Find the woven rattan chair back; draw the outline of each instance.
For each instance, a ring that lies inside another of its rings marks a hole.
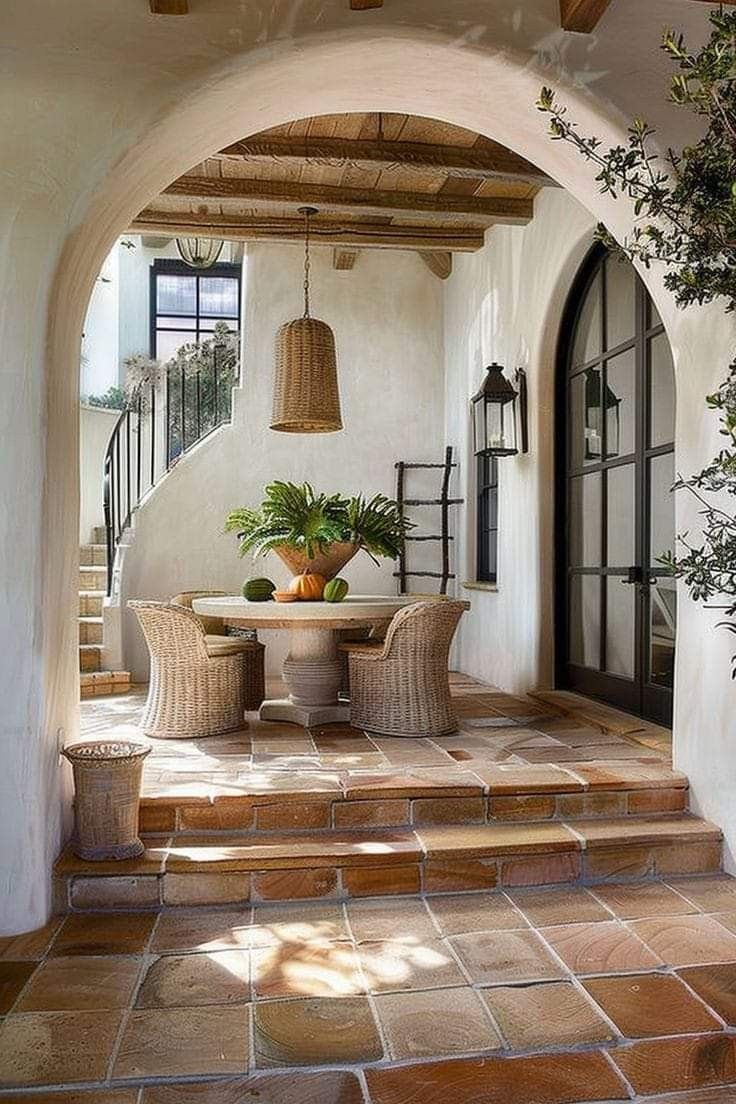
[[[164,663],[205,663],[208,658],[204,629],[198,616],[184,606],[154,601],[129,601],[128,606],[136,613],[153,661]]]

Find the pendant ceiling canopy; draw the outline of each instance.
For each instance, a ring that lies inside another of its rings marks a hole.
[[[304,317],[286,323],[279,330],[276,337],[274,399],[271,429],[283,432],[300,433],[326,433],[341,430],[343,426],[341,415],[337,371],[337,359],[333,330],[323,321],[310,317],[309,288],[310,265],[309,244],[309,219],[316,209],[304,208],[299,211],[305,218]]]
[[[192,268],[208,268],[213,266],[219,258],[224,244],[223,240],[205,239],[189,237],[176,239],[177,249],[182,260]]]

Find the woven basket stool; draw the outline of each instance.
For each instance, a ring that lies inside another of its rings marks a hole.
[[[206,635],[197,615],[184,607],[160,602],[132,601],[127,604],[137,615],[149,649],[151,665],[148,697],[141,723],[143,731],[158,738],[193,738],[219,734],[247,727],[245,712],[259,707],[265,696],[264,645],[256,641]]]
[[[143,761],[152,749],[146,745],[122,741],[98,741],[73,745],[62,750],[73,768],[75,789],[75,826],[74,851],[81,858],[94,861],[130,859],[141,854],[145,848],[138,835],[138,817]]]
[[[441,601],[430,600],[415,603],[400,610],[392,619],[384,643],[343,643],[339,647],[348,654],[350,686],[350,722],[352,726],[380,734],[411,737],[445,736],[457,730],[457,719],[452,708],[448,674],[449,649],[460,618],[470,603],[452,600]]]

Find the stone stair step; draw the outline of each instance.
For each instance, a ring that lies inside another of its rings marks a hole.
[[[573,771],[555,767],[510,769],[467,773],[465,783],[421,776],[330,776],[324,780],[303,778],[296,786],[294,775],[272,770],[266,778],[257,768],[228,776],[208,775],[206,761],[200,765],[182,763],[175,754],[156,751],[145,764],[140,816],[142,832],[241,831],[340,830],[456,825],[573,821],[596,817],[621,817],[681,813],[688,808],[688,782],[686,776],[662,764],[596,764]]]
[[[415,829],[281,833],[270,836],[245,834],[150,836],[142,858],[120,862],[88,862],[78,859],[68,847],[56,864],[55,873],[61,884],[61,898],[72,908],[123,908],[168,905],[220,904],[264,900],[340,899],[542,885],[586,883],[676,874],[716,872],[721,867],[721,831],[697,817],[683,816],[592,819],[569,823],[446,825]]]
[[[79,666],[80,672],[95,672],[100,670],[101,658],[101,649],[100,645],[88,644],[79,644]]]
[[[104,525],[100,526],[97,526],[92,529],[92,543],[106,546],[106,529]]]
[[[80,566],[106,566],[106,544],[86,544],[80,546]]]
[[[103,642],[103,617],[81,616],[78,618],[79,634],[79,643],[86,645],[93,644],[101,645]]]
[[[101,617],[103,612],[103,606],[105,595],[105,591],[83,590],[79,590],[79,606],[78,613],[80,617]]]
[[[79,587],[80,591],[105,591],[107,578],[107,568],[103,565],[80,565],[79,570]]]
[[[129,692],[131,684],[131,676],[129,671],[88,671],[80,673],[80,693],[82,698],[88,698],[96,696],[105,696],[115,694],[123,694]]]

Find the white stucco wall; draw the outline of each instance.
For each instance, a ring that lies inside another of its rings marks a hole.
[[[469,402],[484,377],[484,368],[494,360],[505,366],[509,379],[518,366],[526,370],[529,395],[529,454],[499,460],[499,511],[498,578],[496,591],[459,588],[457,593],[471,600],[471,609],[462,621],[454,661],[463,670],[512,692],[551,684],[553,664],[553,404],[555,361],[560,318],[573,276],[592,239],[593,223],[590,214],[562,190],[545,190],[535,200],[535,219],[526,227],[496,227],[489,231],[484,249],[475,254],[455,258],[454,272],[447,282],[445,299],[446,423],[448,440],[457,442],[461,461],[462,492],[468,504],[458,536],[458,561],[463,580],[475,580],[474,458]]]
[[[83,398],[93,395],[98,396],[105,394],[109,388],[118,384],[118,334],[120,295],[119,264],[120,248],[117,243],[107,256],[95,283],[85,320],[81,349],[80,380],[80,392]]]
[[[442,284],[414,254],[389,251],[361,252],[353,271],[341,272],[332,269],[332,249],[315,246],[312,256],[312,314],[329,322],[336,334],[344,431],[333,434],[296,435],[270,431],[275,332],[282,323],[302,314],[302,250],[300,246],[254,245],[248,251],[243,335],[245,348],[242,387],[234,392],[233,424],[214,433],[176,465],[137,514],[133,540],[123,559],[121,601],[133,598],[167,599],[182,589],[239,589],[244,579],[255,572],[283,584],[290,576],[274,554],[256,562],[238,559],[236,538],[223,532],[224,517],[234,507],[259,503],[264,485],[273,479],[308,480],[319,491],[394,495],[396,460],[436,461],[442,458],[444,443],[443,406]],[[385,560],[379,569],[362,553],[343,572],[354,593],[395,593],[394,564]],[[124,663],[137,679],[147,677],[147,653],[134,616],[124,616]],[[285,633],[264,633],[270,671],[278,673],[286,645]]]
[[[80,409],[80,498],[79,539],[80,543],[88,543],[92,540],[91,532],[93,527],[104,525],[103,497],[104,483],[104,457],[111,434],[121,411],[81,404]]]

